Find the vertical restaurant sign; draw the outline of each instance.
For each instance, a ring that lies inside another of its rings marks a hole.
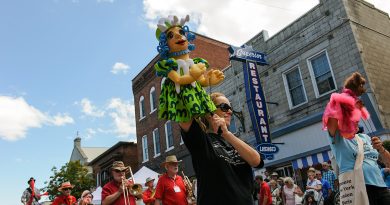
[[[231,46],[228,51],[231,53],[230,59],[238,60],[243,62],[243,69],[245,86],[246,96],[248,108],[252,123],[253,130],[255,135],[256,141],[257,142],[256,149],[265,156],[266,159],[273,159],[273,155],[279,151],[278,147],[271,143],[270,132],[268,120],[268,114],[264,95],[257,69],[257,64],[264,65],[268,65],[265,54],[253,50],[252,46],[241,47],[239,48]]]

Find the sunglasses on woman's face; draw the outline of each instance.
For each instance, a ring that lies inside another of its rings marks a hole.
[[[222,103],[218,105],[215,107],[219,108],[224,112],[229,112],[227,111],[232,110],[233,111],[232,107],[229,105],[225,103]]]

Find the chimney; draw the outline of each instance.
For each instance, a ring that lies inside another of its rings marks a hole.
[[[76,137],[74,140],[74,146],[77,147],[81,147],[81,138],[80,137]]]

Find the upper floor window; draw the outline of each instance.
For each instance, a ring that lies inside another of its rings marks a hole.
[[[145,116],[145,109],[144,96],[141,96],[139,102],[140,120],[144,118]]]
[[[153,138],[154,148],[154,152],[155,156],[161,155],[160,154],[160,137],[158,128],[157,128],[153,130]]]
[[[333,73],[328,56],[326,50],[325,50],[313,56],[308,59],[308,64],[310,73],[314,88],[315,93],[317,98],[322,96],[332,91],[336,90],[336,86],[334,78]]]
[[[155,87],[152,87],[150,90],[150,103],[151,113],[155,111],[157,109],[156,102],[156,96]]]
[[[173,148],[174,143],[173,136],[172,125],[171,121],[167,121],[165,125],[165,129],[167,150],[169,150]]]
[[[307,97],[305,91],[304,85],[302,79],[301,73],[299,68],[298,66],[293,68],[282,74],[289,105],[290,109],[294,108],[298,106],[307,102]]]
[[[145,162],[149,160],[148,151],[148,146],[147,137],[146,135],[142,137],[142,142],[143,158],[143,162]]]

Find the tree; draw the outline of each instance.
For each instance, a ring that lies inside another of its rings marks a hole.
[[[51,200],[55,199],[55,196],[59,194],[58,188],[60,187],[62,183],[67,181],[76,186],[72,190],[71,194],[77,198],[80,198],[81,194],[84,190],[90,190],[95,184],[93,179],[92,174],[88,173],[87,167],[82,165],[79,161],[71,161],[62,166],[59,171],[55,166],[50,170],[53,171],[53,176],[51,176],[49,182],[45,181],[47,191]]]

